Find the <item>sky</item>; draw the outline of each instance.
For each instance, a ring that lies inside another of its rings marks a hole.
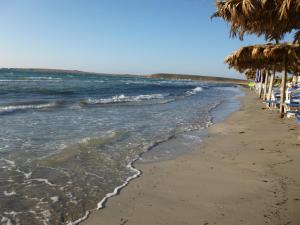
[[[228,68],[224,63],[224,58],[233,51],[242,46],[264,42],[265,41],[254,36],[247,36],[243,42],[237,39],[229,39],[229,26],[220,19],[209,19],[215,9],[214,0],[84,0],[0,0],[0,67],[47,68],[81,70],[93,72],[133,74],[173,73],[231,77],[242,78],[240,74]]]

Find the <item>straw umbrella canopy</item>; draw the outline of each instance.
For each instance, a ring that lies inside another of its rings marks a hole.
[[[284,43],[286,44],[274,44],[254,45],[243,47],[237,50],[225,58],[225,63],[229,65],[229,67],[237,70],[242,73],[250,69],[274,69],[278,72],[285,71],[295,73],[299,73],[300,69],[300,44]]]
[[[217,8],[216,12],[214,13],[212,17],[220,17],[230,24],[231,27],[230,32],[231,37],[239,36],[242,41],[245,33],[254,34],[260,36],[264,36],[266,40],[274,40],[277,42],[282,39],[284,34],[296,30],[295,41],[300,41],[300,0],[218,0],[216,4]]]
[[[300,67],[300,44],[294,44],[286,43],[284,44],[270,44],[260,45],[248,46],[241,48],[230,55],[225,59],[225,63],[229,64],[229,67],[234,68],[241,72],[246,72],[250,69],[266,69],[270,70],[273,66],[274,73],[275,75],[275,71],[284,71],[284,74],[282,76],[281,87],[280,110],[280,116],[283,117],[284,115],[284,108],[285,94],[287,75],[288,72],[292,72],[299,75]],[[259,95],[261,96],[261,89],[260,87]],[[266,88],[266,81],[265,83],[265,90]],[[245,75],[248,76],[248,74]]]
[[[275,40],[277,44],[281,40],[282,40],[285,33],[289,33],[296,30],[294,42],[300,42],[300,0],[217,0],[217,10],[212,17],[221,17],[231,25],[230,35],[233,37],[238,36],[242,40],[245,33],[251,34],[255,34],[258,36],[264,36],[266,40]],[[288,69],[294,72],[298,73],[300,64],[299,57],[299,45],[295,46],[289,44],[273,45],[250,46],[242,48],[231,55],[225,60],[230,66],[242,71],[249,69],[260,68],[267,68],[272,65],[274,70],[284,70],[281,85],[280,114],[282,118],[284,114],[284,107],[286,83]]]

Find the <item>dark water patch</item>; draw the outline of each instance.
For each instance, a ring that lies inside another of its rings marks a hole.
[[[55,90],[46,88],[36,88],[32,87],[34,88],[21,88],[17,90],[11,89],[3,89],[0,93],[3,94],[11,93],[12,92],[16,94],[20,93],[24,94],[28,94],[35,95],[33,94],[48,95],[71,95],[75,93],[73,90],[67,90],[69,89],[62,90],[64,89],[59,90]]]

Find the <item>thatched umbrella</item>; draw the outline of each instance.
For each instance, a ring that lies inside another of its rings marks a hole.
[[[230,68],[234,68],[240,72],[245,72],[251,69],[266,69],[268,70],[273,69],[274,73],[272,74],[269,91],[269,97],[271,88],[272,90],[273,80],[275,75],[275,71],[285,71],[282,77],[281,88],[280,114],[283,115],[283,109],[285,97],[286,82],[287,76],[287,72],[298,74],[300,70],[300,44],[294,44],[286,43],[284,44],[274,44],[256,45],[243,47],[239,49],[231,54],[225,59],[225,63],[229,65]],[[264,98],[266,95],[266,90],[267,86],[265,81],[265,89]],[[261,96],[261,90],[260,93]]]
[[[230,24],[231,28],[230,33],[232,37],[238,36],[242,40],[245,33],[254,34],[259,36],[264,35],[266,40],[274,40],[277,42],[282,39],[284,34],[296,30],[295,41],[300,41],[300,0],[218,0],[216,4],[217,8],[216,12],[214,13],[212,17],[220,17]]]
[[[225,63],[229,64],[229,67],[237,70],[242,73],[249,69],[273,69],[274,65],[276,67],[276,71],[280,72],[286,70],[289,72],[298,73],[300,70],[300,44],[295,44],[285,43],[283,44],[274,44],[254,45],[243,47],[237,50],[225,58]]]
[[[238,36],[242,40],[245,33],[254,34],[260,36],[264,36],[266,40],[275,40],[277,44],[283,37],[285,33],[289,33],[296,30],[294,42],[300,42],[300,0],[217,0],[217,10],[212,17],[220,17],[229,23],[231,28],[230,33],[231,37]],[[241,72],[251,68],[256,68],[260,69],[273,66],[274,70],[284,70],[284,74],[282,77],[281,100],[280,112],[283,116],[283,105],[285,97],[285,93],[287,73],[287,69],[299,72],[299,56],[298,51],[292,46],[285,44],[284,45],[272,46],[252,46],[243,48],[237,51],[226,59],[229,66],[237,69]]]

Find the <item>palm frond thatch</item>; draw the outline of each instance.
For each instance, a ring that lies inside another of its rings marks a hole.
[[[225,63],[229,65],[229,67],[237,70],[242,73],[244,73],[250,70],[263,69],[270,69],[275,67],[277,71],[282,72],[280,71],[286,70],[292,73],[300,73],[300,44],[284,43],[286,44],[275,44],[255,45],[243,47],[237,50],[225,58]],[[247,78],[249,76],[246,74]]]
[[[296,30],[295,41],[300,41],[300,36],[299,32],[300,28],[300,0],[218,0],[216,3],[217,10],[211,17],[220,17],[230,24],[230,36],[234,37],[238,36],[242,41],[245,33],[254,34],[260,36],[264,36],[266,40],[273,40],[278,41],[282,39],[284,34]]]

